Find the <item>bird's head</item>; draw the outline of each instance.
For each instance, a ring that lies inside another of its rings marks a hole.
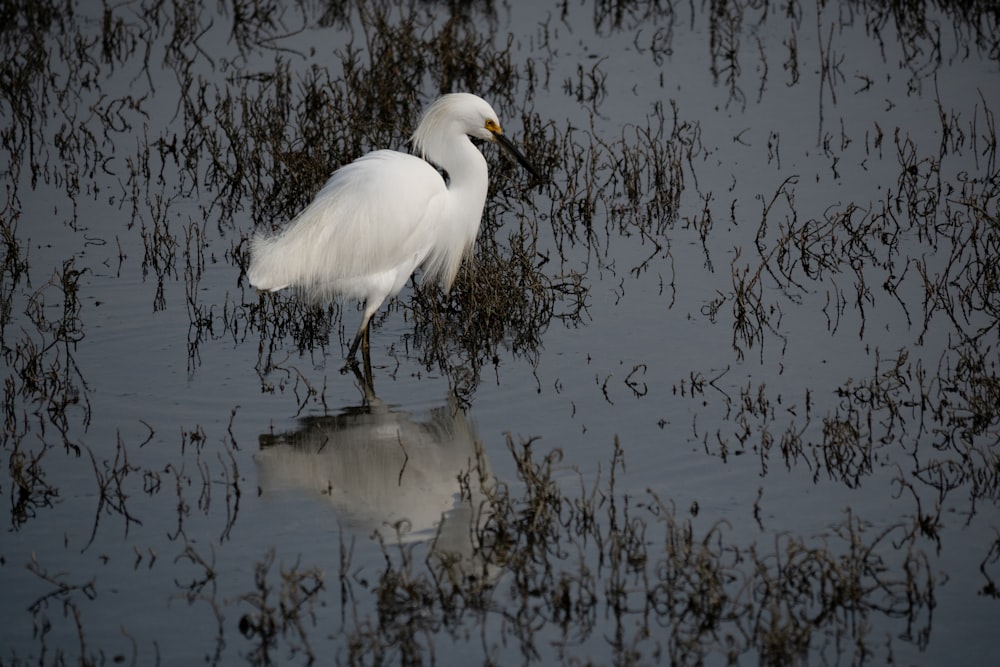
[[[467,93],[453,93],[444,95],[434,102],[425,112],[417,129],[412,138],[413,143],[420,154],[433,161],[434,155],[442,144],[461,134],[496,143],[508,152],[527,170],[534,176],[538,176],[536,171],[513,142],[504,135],[496,113],[486,101],[475,95]]]

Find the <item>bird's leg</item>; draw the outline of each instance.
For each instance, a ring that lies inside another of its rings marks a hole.
[[[368,386],[372,387],[372,376],[370,352],[370,323],[365,329],[361,346],[362,352],[362,360],[365,372],[365,375],[368,381]]]
[[[364,371],[366,401],[370,403],[375,394],[374,393],[372,368],[369,345],[365,344],[362,348],[362,359]]]
[[[364,341],[363,348],[363,355],[367,357],[369,353],[370,346],[369,341],[369,327],[370,317],[366,313],[350,347],[346,360],[345,370],[349,367],[357,364],[356,356],[359,347]]]
[[[384,297],[379,298],[369,298],[367,301],[361,324],[355,336],[349,351],[347,359],[347,365],[357,364],[356,355],[360,345],[362,349],[362,352],[368,366],[370,366],[370,323],[371,319],[383,301]]]
[[[356,362],[345,365],[344,373],[349,369],[353,372],[364,397],[364,404],[370,407],[372,403],[376,398],[372,381],[370,362],[366,355],[364,375]]]
[[[366,399],[369,392],[374,395],[372,380],[372,368],[370,356],[370,319],[366,318],[356,335],[349,351],[345,366],[342,369],[342,374],[351,369],[357,377],[359,374],[358,364],[356,356],[357,350],[360,344],[362,354],[362,360],[364,371],[364,379],[363,384],[366,390]]]

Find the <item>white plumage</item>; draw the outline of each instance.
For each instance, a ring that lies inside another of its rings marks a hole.
[[[353,362],[360,342],[367,359],[369,321],[387,297],[396,295],[416,269],[421,266],[424,280],[438,281],[446,291],[451,287],[463,258],[471,251],[477,235],[488,189],[488,171],[486,161],[469,137],[497,142],[514,155],[525,168],[536,173],[516,148],[503,134],[497,116],[488,103],[473,94],[459,93],[442,96],[427,109],[411,141],[420,157],[390,150],[376,150],[337,170],[309,205],[277,235],[255,234],[250,246],[251,260],[247,275],[251,285],[262,290],[294,289],[304,298],[318,303],[339,296],[363,300],[367,305],[347,358]],[[436,167],[447,173],[447,182]]]

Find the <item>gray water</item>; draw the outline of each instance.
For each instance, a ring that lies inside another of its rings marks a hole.
[[[32,2],[3,10],[2,323],[5,430],[0,488],[9,519],[0,544],[0,663],[339,663],[362,664],[977,663],[994,650],[1000,568],[1000,383],[997,378],[1000,297],[996,110],[1000,107],[995,8],[922,6],[588,3],[442,6],[383,1],[340,10],[314,3],[191,3],[64,6]],[[546,178],[537,182],[488,145],[492,185],[476,253],[450,296],[408,288],[377,317],[372,333],[373,395],[340,367],[361,313],[352,302],[311,309],[290,295],[258,296],[244,277],[250,234],[291,219],[336,167],[375,147],[403,148],[422,108],[447,89],[483,95]]]

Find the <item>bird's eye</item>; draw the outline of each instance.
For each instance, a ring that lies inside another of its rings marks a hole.
[[[499,134],[503,132],[502,131],[498,123],[495,120],[487,118],[485,122],[484,127],[490,132]]]

